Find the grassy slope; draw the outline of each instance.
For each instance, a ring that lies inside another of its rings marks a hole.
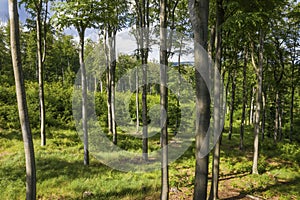
[[[160,171],[137,174],[120,172],[109,168],[92,158],[90,167],[83,166],[83,146],[75,131],[49,129],[48,134],[48,143],[46,147],[40,147],[39,135],[34,133],[37,171],[37,193],[38,199],[81,199],[85,196],[89,199],[159,199],[160,181]],[[225,134],[223,138],[221,164],[220,197],[226,198],[231,197],[242,198],[249,194],[270,199],[300,199],[300,171],[299,167],[300,157],[299,145],[293,144],[275,144],[268,138],[261,149],[259,167],[261,175],[257,176],[250,174],[251,169],[252,131],[247,129],[245,151],[238,151],[238,135],[234,133],[232,141],[228,141]],[[0,199],[25,199],[25,180],[24,155],[21,134],[17,131],[0,129]],[[193,148],[189,149],[182,157],[170,166],[170,173],[171,199],[190,199],[193,191],[194,167]],[[83,193],[91,191],[92,195]],[[139,143],[139,139],[132,143]]]

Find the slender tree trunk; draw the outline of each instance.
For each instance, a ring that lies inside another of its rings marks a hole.
[[[249,124],[253,124],[254,122],[254,111],[255,113],[254,105],[255,101],[256,89],[254,86],[251,91],[251,95],[249,96],[251,96],[250,101],[250,108],[249,113],[250,111],[249,116]]]
[[[41,14],[43,1],[39,0],[37,7],[36,28],[37,28],[36,32],[37,38],[37,49],[38,69],[38,76],[39,92],[39,96],[40,116],[40,126],[41,142],[41,146],[45,146],[46,144],[45,124],[45,113],[44,94],[44,85],[43,80],[44,82],[43,73],[43,59],[42,40],[42,29],[41,31],[42,23]]]
[[[89,155],[88,138],[88,134],[87,115],[87,89],[86,72],[84,60],[84,40],[85,28],[78,28],[78,31],[80,39],[80,46],[79,57],[81,72],[81,76],[82,96],[82,126],[83,130],[84,146],[84,165],[89,165]]]
[[[289,139],[291,143],[292,141],[293,134],[294,124],[293,126],[294,122],[294,114],[293,112],[294,108],[294,104],[295,88],[294,83],[292,83],[291,99],[290,110],[290,124]]]
[[[259,51],[258,68],[256,67],[257,78],[257,82],[256,109],[255,116],[254,135],[254,153],[253,160],[252,173],[254,174],[258,174],[258,166],[259,146],[259,141],[260,121],[260,116],[262,100],[262,94],[263,66],[263,60],[264,40],[264,34],[262,28],[259,33],[259,40],[260,44],[259,47]],[[252,50],[252,60],[255,66],[254,56],[253,53],[253,48]]]
[[[225,89],[225,94],[226,106],[228,101],[228,99],[227,101],[228,93],[229,89],[230,79],[231,70],[228,71],[227,81]],[[225,116],[228,112],[228,105],[225,110]],[[225,75],[225,72],[223,77],[225,77],[226,73]],[[224,78],[223,80],[225,80]]]
[[[139,81],[138,68],[136,68],[136,78],[135,76],[136,80],[136,132],[139,133]]]
[[[17,3],[17,0],[9,0],[8,3],[9,8],[10,24],[10,35],[11,51],[13,67],[16,87],[16,91],[18,107],[19,115],[24,145],[25,156],[26,166],[26,200],[36,200],[36,175],[35,162],[34,149],[31,132],[27,106],[25,89],[24,82],[22,67],[21,54],[20,46],[19,23]]]
[[[201,75],[199,71],[202,70],[206,71],[205,68],[208,68],[208,57],[199,46],[200,44],[207,51],[208,29],[208,20],[209,4],[209,0],[189,0],[189,8],[190,18],[192,23],[194,35],[194,41],[195,49],[194,47],[195,57],[195,66],[197,70],[195,70],[196,94],[196,139],[195,154],[196,160],[195,175],[194,196],[194,200],[206,200],[207,196],[208,168],[208,155],[201,155],[201,148],[205,149],[208,148],[208,141],[206,138],[207,131],[209,127],[210,119],[210,98],[209,91],[204,80]]]
[[[223,93],[221,85],[218,74],[221,74],[222,64],[222,29],[221,27],[224,21],[224,17],[223,0],[217,0],[216,11],[216,21],[217,19],[216,26],[216,52],[215,56],[214,79],[214,130],[214,134],[221,129],[221,115],[223,104]],[[220,151],[221,147],[222,133],[219,137],[214,149],[212,168],[212,182],[210,194],[210,200],[214,200],[218,199],[219,174],[220,166]]]
[[[136,132],[139,133],[139,122],[140,124],[139,117],[139,73],[138,75],[139,71],[137,66],[136,68],[135,86],[136,92]],[[138,63],[140,59],[140,52],[141,54],[140,45],[141,40],[140,42],[141,35],[140,33],[141,31],[139,27],[140,27],[140,19],[138,16],[136,24],[136,25],[138,29],[136,30],[136,34],[137,52],[136,56]],[[139,14],[137,15],[140,16],[140,12],[139,8],[137,8],[136,12]],[[138,7],[139,5],[138,1],[136,1],[136,6]]]
[[[142,141],[143,157],[144,160],[148,160],[148,121],[147,112],[148,114],[147,105],[147,62],[144,56],[142,59],[143,80],[142,93],[142,113],[143,131],[143,137]],[[143,51],[144,53],[144,50]]]
[[[229,130],[228,139],[231,140],[233,127],[233,118],[235,106],[234,103],[235,105],[235,94],[236,90],[235,92],[236,86],[236,69],[233,70],[232,81],[232,87],[231,94],[230,111],[230,125]]]
[[[110,100],[111,106],[110,104],[111,112],[111,125],[113,137],[113,143],[116,144],[117,144],[117,132],[116,128],[115,111],[115,79],[116,61],[115,49],[116,39],[116,32],[114,31],[108,31],[110,32],[109,36],[110,36],[108,39],[109,43],[108,52],[109,50],[110,62],[109,64],[110,68],[109,72],[110,74],[110,88]]]
[[[276,107],[275,112],[275,118],[274,122],[275,120],[274,135],[274,142],[276,142],[280,140],[281,136],[281,100],[279,92],[280,94],[280,92],[278,88],[276,90],[275,103]]]
[[[161,136],[161,145],[162,155],[161,168],[162,166],[161,173],[161,200],[169,200],[169,182],[168,161],[168,139],[167,124],[168,118],[167,114],[168,104],[167,106],[168,101],[167,78],[167,67],[168,63],[167,56],[167,6],[168,4],[167,0],[160,0],[160,106],[161,114],[160,118]]]
[[[247,71],[248,55],[248,51],[249,50],[245,49],[244,56],[243,77],[243,99],[242,114],[240,136],[240,142],[239,149],[242,150],[244,149],[244,133],[246,117],[246,113],[247,95]]]
[[[135,0],[136,8],[137,6],[138,19],[137,28],[138,26],[138,30],[137,41],[140,54],[141,52],[142,68],[142,83],[143,81],[142,90],[142,119],[143,127],[142,132],[143,130],[142,145],[142,156],[144,160],[148,160],[148,121],[147,112],[148,114],[147,107],[147,86],[148,88],[147,79],[147,68],[148,58],[149,36],[149,28],[150,24],[149,19],[149,0]]]
[[[265,132],[266,116],[266,111],[267,107],[266,103],[267,99],[267,93],[266,88],[264,92],[263,91],[262,102],[262,125],[261,129],[262,135],[262,141],[264,141],[265,136]]]
[[[280,96],[279,109],[279,141],[281,141],[283,136],[282,129],[282,123],[283,115],[283,111],[282,107],[284,102],[281,102],[285,100],[283,98],[282,101]]]
[[[295,89],[294,77],[295,69],[295,60],[296,46],[296,42],[294,42],[293,48],[293,52],[291,56],[292,64],[291,68],[292,66],[291,83],[291,95],[290,112],[290,122],[289,139],[291,143],[292,141],[293,134],[294,128],[294,112],[293,114],[294,107]],[[295,40],[297,40],[296,37]]]
[[[178,87],[177,96],[177,100],[176,102],[177,108],[180,108],[180,96],[181,94],[180,95],[181,86],[180,88],[181,84],[181,59],[182,49],[183,41],[183,37],[181,37],[180,42],[179,52],[178,57]],[[179,126],[180,117],[178,112],[176,115],[176,130],[175,135],[177,134],[177,130]]]
[[[112,134],[112,125],[111,102],[111,82],[110,65],[110,60],[109,49],[107,44],[108,40],[107,38],[110,36],[108,36],[108,32],[106,29],[104,32],[104,50],[106,59],[106,81],[107,99],[107,105],[108,113],[107,111],[108,121],[108,133],[111,134]]]

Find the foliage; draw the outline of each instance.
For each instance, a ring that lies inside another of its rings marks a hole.
[[[68,127],[72,121],[72,112],[71,103],[72,87],[63,87],[62,83],[59,82],[55,83],[45,83],[45,104],[47,112],[46,119],[46,125],[56,127]],[[1,119],[0,123],[0,127],[5,128],[14,128],[12,129],[20,128],[19,124],[19,120],[16,102],[15,90],[15,86],[0,86],[0,115]],[[36,113],[39,113],[38,98],[38,83],[28,82],[26,85],[27,101],[31,127],[37,129],[39,125],[39,115]]]

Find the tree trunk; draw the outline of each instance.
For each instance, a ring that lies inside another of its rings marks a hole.
[[[224,21],[224,17],[223,0],[217,0],[216,11],[216,52],[215,56],[214,79],[214,133],[220,130],[221,120],[221,111],[223,103],[223,93],[220,81],[218,77],[218,73],[222,74],[221,73],[222,65],[222,29],[221,27]],[[214,200],[218,199],[218,192],[220,161],[220,150],[221,146],[222,134],[221,134],[215,146],[214,150],[212,168],[212,182],[210,194],[210,200]]]
[[[115,50],[116,40],[116,33],[114,30],[110,30],[108,36],[109,34],[108,42],[109,40],[109,44],[108,48],[110,60],[109,64],[110,84],[110,100],[111,106],[110,104],[111,114],[111,126],[113,137],[113,143],[116,144],[117,144],[117,132],[116,128],[115,111],[115,81],[116,61],[116,54]]]
[[[266,125],[265,127],[266,121],[266,108],[267,108],[266,104],[267,96],[266,91],[263,91],[262,98],[262,120],[261,131],[262,137],[261,135],[262,141],[264,141],[265,135]]]
[[[43,4],[42,0],[40,0],[37,4],[37,10],[36,25],[37,45],[38,73],[39,94],[40,117],[40,122],[41,146],[45,146],[46,144],[45,124],[45,113],[44,94],[44,85],[43,80],[44,82],[43,73],[43,64],[44,64],[43,60],[42,41],[42,31],[41,29],[42,25],[41,20],[42,4]]]
[[[136,132],[139,133],[139,81],[138,68],[136,68],[136,78],[135,76],[136,80]]]
[[[108,121],[108,133],[111,134],[112,134],[112,125],[111,102],[111,83],[110,66],[110,62],[109,49],[107,44],[108,32],[106,29],[104,32],[104,43],[103,41],[105,55],[106,65],[106,81],[107,99],[107,105],[108,113],[107,111]]]
[[[233,70],[232,81],[232,87],[231,94],[230,111],[230,124],[228,138],[230,141],[232,136],[233,122],[233,118],[235,106],[234,107],[235,101],[235,94],[236,90],[235,92],[236,86],[236,69]],[[236,63],[237,65],[237,62]]]
[[[293,114],[294,107],[295,89],[294,77],[295,69],[296,47],[296,42],[294,42],[293,45],[293,52],[291,54],[292,65],[291,84],[291,95],[290,112],[290,123],[289,138],[290,142],[292,142],[292,138],[294,129],[294,112]],[[297,40],[297,38],[294,38],[294,40]]]
[[[87,115],[87,89],[86,72],[84,60],[84,40],[85,28],[78,28],[78,31],[80,39],[80,44],[79,59],[81,72],[81,76],[82,96],[82,126],[83,130],[84,146],[84,165],[89,165],[89,155],[88,138],[88,134]]]
[[[252,174],[258,174],[258,166],[259,146],[259,141],[260,121],[260,116],[262,100],[262,94],[263,66],[263,60],[264,40],[264,36],[263,31],[264,30],[260,29],[259,34],[259,41],[260,43],[259,48],[258,69],[256,66],[257,81],[256,110],[255,115],[254,134],[254,152],[253,159]],[[254,55],[253,54],[254,49],[252,49],[252,60],[255,67]]]
[[[167,67],[168,63],[167,56],[167,0],[160,0],[160,106],[161,114],[160,118],[161,136],[161,149],[162,153],[161,168],[162,166],[161,173],[161,200],[169,200],[169,188],[168,155],[168,146],[167,118],[168,118],[167,114],[168,104],[167,106],[168,101],[167,78]]]
[[[142,67],[142,83],[143,81],[142,90],[142,121],[143,125],[142,150],[142,156],[144,160],[148,160],[148,121],[147,112],[148,114],[147,107],[147,86],[148,88],[147,79],[147,68],[148,58],[149,36],[149,28],[150,24],[149,19],[149,0],[143,0],[140,2],[139,0],[135,0],[135,3],[137,8],[138,18],[137,17],[138,23],[137,22],[138,31],[137,42],[139,46],[138,47],[139,52],[141,53]]]
[[[291,98],[290,111],[290,125],[289,138],[290,142],[292,142],[293,132],[294,126],[293,128],[294,124],[293,126],[294,120],[294,116],[293,112],[294,108],[294,104],[295,88],[293,81],[292,84]],[[293,71],[295,70],[291,70]],[[295,72],[291,72],[293,73]]]
[[[181,59],[182,49],[183,41],[183,37],[181,36],[180,42],[180,46],[178,56],[178,85],[177,98],[176,102],[177,108],[180,108],[180,98],[181,92],[180,94],[181,88],[181,84],[182,80],[180,79],[182,79],[181,74]],[[177,130],[179,126],[180,118],[179,113],[177,113],[176,116],[176,132],[173,134],[175,135],[177,134]]]
[[[31,132],[27,106],[25,89],[23,75],[22,66],[20,45],[19,24],[18,11],[17,4],[17,0],[9,0],[8,3],[9,8],[10,24],[10,33],[11,51],[13,67],[16,87],[16,91],[18,107],[20,121],[23,139],[24,145],[25,156],[26,166],[26,200],[36,200],[36,177],[35,162],[34,149]]]
[[[248,55],[248,51],[249,50],[245,49],[244,56],[243,77],[243,93],[242,91],[243,97],[242,114],[240,136],[240,142],[239,149],[242,150],[244,149],[244,133],[246,117],[246,113],[247,95],[247,71]]]
[[[249,116],[249,125],[254,123],[254,111],[255,113],[254,105],[255,101],[256,89],[254,86],[251,91],[250,105]]]
[[[207,51],[208,29],[208,20],[209,4],[209,0],[189,0],[189,8],[190,18],[192,23],[194,35],[194,41],[195,65],[196,69],[195,71],[196,93],[196,139],[195,153],[196,161],[195,174],[194,197],[195,200],[206,200],[207,196],[208,168],[208,155],[201,155],[201,148],[205,149],[208,148],[208,140],[206,140],[206,133],[209,127],[210,119],[210,98],[209,91],[204,80],[200,74],[200,70],[209,71],[205,70],[208,66],[208,57],[199,46],[200,44]]]
[[[279,92],[280,92],[278,88],[276,89],[275,104],[275,118],[274,122],[275,120],[274,129],[274,141],[275,143],[280,140],[281,136],[281,101]]]

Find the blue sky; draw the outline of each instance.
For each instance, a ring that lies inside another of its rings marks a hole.
[[[0,21],[4,21],[5,22],[9,19],[8,8],[8,0],[0,0]],[[20,19],[23,23],[26,19],[26,14],[25,10],[22,5],[21,9],[20,7],[19,9],[19,13]]]

